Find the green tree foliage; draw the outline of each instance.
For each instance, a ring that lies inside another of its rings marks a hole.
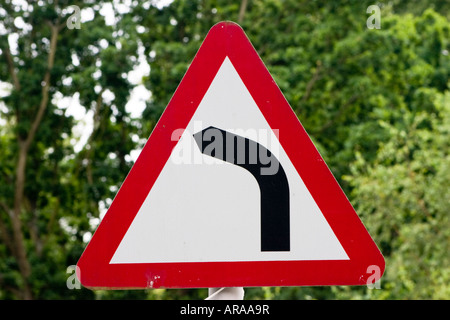
[[[449,154],[450,128],[450,33],[448,1],[393,1],[381,3],[381,29],[367,29],[367,10],[372,1],[224,0],[175,1],[162,7],[158,2],[86,1],[43,1],[26,3],[4,0],[0,4],[0,80],[4,93],[0,94],[0,293],[1,299],[43,298],[198,299],[206,297],[206,289],[117,291],[69,290],[66,285],[68,266],[74,265],[132,165],[131,151],[142,146],[174,92],[209,29],[219,21],[232,20],[240,23],[344,190],[386,259],[386,271],[379,290],[359,287],[246,288],[246,297],[250,299],[450,299],[449,223],[448,219],[450,180]],[[139,82],[152,93],[138,119],[127,104],[135,84],[130,81],[130,73],[143,60],[151,69]],[[92,122],[91,132],[81,141],[77,131],[83,121],[71,112],[70,98]],[[65,23],[73,11],[68,5],[79,5],[83,19],[79,29],[69,29]],[[114,13],[114,24],[106,20],[106,9]]]
[[[351,174],[343,178],[349,180],[353,188],[352,198],[358,199],[356,208],[379,244],[387,259],[387,270],[384,280],[386,290],[377,292],[375,297],[393,298],[404,297],[415,299],[448,299],[450,295],[450,275],[449,271],[450,261],[448,254],[450,247],[450,238],[449,217],[446,213],[449,207],[448,201],[450,194],[450,139],[450,92],[446,91],[445,95],[435,93],[434,100],[430,101],[436,110],[432,113],[422,112],[415,114],[408,112],[404,115],[404,123],[399,125],[380,121],[380,125],[388,131],[389,139],[385,142],[381,143],[375,160],[369,164],[359,153],[357,159],[351,166]]]
[[[1,0],[0,13],[2,32],[0,39],[1,58],[0,79],[11,85],[10,93],[3,97],[0,155],[0,175],[2,180],[0,198],[1,255],[0,264],[0,298],[35,298],[94,297],[91,291],[69,291],[66,286],[66,267],[75,264],[84,247],[83,238],[86,233],[93,232],[91,225],[99,215],[99,203],[113,197],[114,186],[118,186],[131,165],[126,156],[134,146],[131,136],[135,130],[125,109],[131,86],[126,76],[135,63],[136,47],[132,41],[124,41],[111,26],[107,26],[99,12],[102,3],[37,2],[19,3]],[[74,129],[77,123],[66,106],[59,103],[62,98],[77,96],[82,110],[93,113],[93,130],[81,150],[74,151]],[[84,21],[81,29],[69,29],[65,23],[72,13],[68,4],[81,6],[85,15],[92,15],[96,18]]]

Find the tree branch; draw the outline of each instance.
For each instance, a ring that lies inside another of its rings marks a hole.
[[[0,234],[3,241],[7,246],[13,255],[15,255],[15,250],[14,245],[11,239],[10,235],[3,219],[0,214]],[[11,211],[7,205],[3,202],[0,201],[0,207],[9,215],[11,215]]]
[[[238,22],[240,25],[243,21],[247,6],[248,2],[248,0],[242,0],[241,3],[240,9],[239,11]]]
[[[86,170],[86,174],[87,180],[89,185],[93,185],[92,162],[92,154],[94,150],[92,143],[96,134],[98,134],[98,131],[101,125],[101,116],[100,118],[101,107],[103,103],[103,99],[102,95],[105,90],[102,89],[97,98],[96,102],[95,111],[93,117],[93,128],[92,132],[87,141],[86,146],[90,146],[89,147],[86,152],[85,157],[87,161]]]
[[[59,31],[59,26],[51,25],[51,32],[52,30],[50,45],[50,52],[49,50],[47,69],[43,81],[42,95],[40,105],[38,111],[34,120],[32,124],[25,143],[26,147],[28,148],[33,140],[36,132],[41,122],[48,103],[49,97],[50,80],[51,72],[53,68],[55,55],[56,51],[56,47],[57,39]]]
[[[13,236],[16,249],[16,257],[22,277],[24,281],[24,297],[27,299],[32,299],[31,290],[28,283],[28,278],[31,273],[31,267],[28,261],[23,236],[20,215],[21,214],[24,195],[26,164],[29,148],[35,137],[36,132],[41,122],[48,104],[49,97],[50,81],[51,71],[53,67],[56,50],[56,46],[59,29],[58,26],[50,25],[51,33],[50,49],[47,62],[47,69],[44,75],[41,100],[37,113],[32,123],[26,139],[24,140],[19,139],[19,154],[16,169],[15,194],[14,197],[14,213],[11,219],[13,231]]]
[[[344,112],[346,110],[351,106],[353,102],[354,102],[359,98],[359,94],[355,93],[350,98],[339,110],[336,115],[325,124],[318,130],[317,129],[316,133],[320,133],[324,131],[333,125],[336,119],[338,119]]]
[[[320,60],[318,60],[316,64],[317,66],[313,76],[308,83],[306,88],[305,93],[302,98],[300,103],[302,104],[304,102],[308,99],[311,93],[313,87],[316,82],[320,77],[320,73],[321,71],[322,65]]]
[[[7,44],[3,49],[8,67],[9,72],[12,78],[14,87],[17,91],[19,91],[21,87],[17,75],[15,68],[13,59],[12,55],[10,51],[9,44]]]

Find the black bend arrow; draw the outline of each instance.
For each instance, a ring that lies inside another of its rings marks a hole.
[[[201,152],[206,155],[225,161],[243,168],[250,172],[257,181],[260,189],[261,197],[261,251],[290,251],[290,217],[289,184],[284,170],[276,157],[267,149],[255,141],[243,137],[211,126],[194,134],[194,138]]]

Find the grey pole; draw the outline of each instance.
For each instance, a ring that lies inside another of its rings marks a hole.
[[[244,296],[244,291],[243,287],[224,287],[222,288],[209,288],[208,291],[208,297],[204,300],[243,300]]]

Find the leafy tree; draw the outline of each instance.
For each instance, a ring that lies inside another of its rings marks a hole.
[[[450,90],[443,94],[435,94],[435,98],[431,101],[436,110],[432,113],[422,112],[418,114],[407,112],[404,117],[405,122],[399,125],[380,121],[380,125],[386,128],[390,137],[388,141],[380,144],[375,161],[368,163],[360,154],[351,166],[351,175],[344,178],[350,181],[353,187],[352,198],[358,199],[357,208],[387,257],[386,275],[383,280],[387,292],[376,293],[375,297],[423,299],[447,299],[450,293],[449,278],[450,262],[447,253],[450,248],[450,231],[448,227],[448,199],[450,187],[449,145],[450,127]]]
[[[3,31],[0,37],[0,77],[3,83],[10,83],[9,93],[2,98],[2,120],[0,154],[0,175],[2,180],[0,198],[0,233],[2,241],[0,248],[0,296],[4,298],[35,298],[94,297],[91,291],[71,291],[66,288],[67,266],[75,264],[84,247],[83,236],[92,230],[91,224],[99,215],[99,202],[113,196],[110,186],[117,186],[132,164],[126,157],[134,145],[131,135],[136,131],[125,108],[131,86],[126,76],[136,62],[136,45],[114,32],[114,26],[107,26],[100,12],[101,4],[88,1],[71,3],[64,1],[20,3],[0,1],[0,26]],[[74,129],[76,122],[68,105],[59,103],[62,98],[78,96],[81,109],[93,113],[93,130],[86,144],[78,151],[74,150]],[[82,7],[84,16],[94,15],[94,19],[83,21],[81,29],[68,29],[67,20],[72,13],[68,6],[72,4]]]
[[[250,299],[325,299],[336,298],[445,299],[449,297],[448,225],[449,155],[449,120],[450,30],[448,2],[437,0],[381,3],[381,29],[368,29],[366,25],[368,1],[241,0],[232,2],[223,0],[177,0],[164,6],[156,2],[86,1],[57,1],[19,2],[2,0],[0,6],[0,124],[0,299],[99,298],[200,299],[206,297],[206,289],[117,291],[69,290],[66,285],[68,266],[74,265],[132,165],[131,151],[142,146],[174,92],[209,29],[219,21],[232,20],[240,23],[306,129],[382,251],[387,261],[386,274],[381,281],[382,290],[370,290],[364,287],[246,288],[246,297]],[[136,84],[143,85],[152,93],[141,116],[135,116],[127,102]],[[130,71],[144,61],[150,66],[150,72],[137,84],[130,81]],[[81,29],[68,29],[67,21],[74,12],[70,5],[81,8]],[[81,137],[79,131],[85,119],[93,119],[90,133]],[[113,24],[105,18],[107,10],[115,16]],[[85,118],[74,113],[77,108]]]

